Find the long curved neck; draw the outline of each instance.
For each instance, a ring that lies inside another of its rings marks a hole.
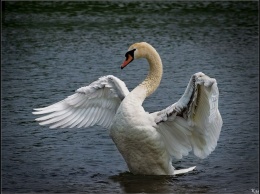
[[[160,83],[162,77],[163,71],[163,67],[161,59],[159,55],[156,50],[152,47],[148,47],[146,53],[145,57],[147,60],[149,64],[150,68],[149,67],[149,72],[147,76],[144,81],[137,86],[133,91],[137,97],[139,97],[141,102],[143,102],[145,98],[151,95],[158,87]],[[144,92],[145,90],[145,94]]]
[[[142,85],[146,87],[146,97],[150,96],[158,87],[162,78],[163,70],[161,59],[158,53],[156,51],[148,54],[148,55],[146,58],[149,64],[150,68],[149,67],[149,72],[146,78],[139,86],[143,86]]]

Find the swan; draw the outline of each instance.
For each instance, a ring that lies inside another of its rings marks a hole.
[[[177,102],[162,110],[152,113],[146,112],[142,105],[143,101],[155,91],[159,85],[163,74],[163,68],[161,59],[158,53],[153,46],[145,42],[141,42],[131,45],[125,55],[126,59],[121,66],[121,70],[128,65],[135,59],[146,58],[150,66],[148,75],[142,83],[141,83],[130,92],[123,81],[112,75],[103,76],[89,85],[76,90],[74,94],[69,96],[61,101],[46,107],[34,109],[33,114],[42,116],[35,119],[41,125],[48,125],[52,128],[71,128],[75,127],[79,128],[99,125],[110,130],[110,136],[127,164],[129,169],[133,174],[154,175],[173,175],[186,173],[193,170],[196,166],[184,169],[176,170],[172,165],[172,158],[181,159],[192,151],[195,156],[204,159],[216,148],[223,122],[218,107],[218,103],[219,93],[216,80],[200,72],[193,74],[183,95]]]

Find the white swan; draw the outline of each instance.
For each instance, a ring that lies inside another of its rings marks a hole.
[[[97,125],[110,129],[110,135],[126,162],[130,171],[135,174],[158,175],[171,175],[185,173],[194,169],[195,167],[179,170],[175,170],[172,164],[172,157],[179,159],[187,155],[192,150],[197,157],[204,158],[208,156],[216,147],[222,125],[222,119],[218,109],[218,100],[219,94],[216,80],[207,76],[201,72],[197,73],[192,76],[184,93],[180,100],[163,110],[157,112],[151,113],[146,112],[142,106],[143,101],[156,90],[161,80],[163,71],[162,64],[160,57],[156,50],[148,43],[142,42],[131,45],[126,55],[126,60],[122,63],[121,69],[125,67],[135,59],[142,58],[146,58],[150,66],[149,74],[143,82],[136,87],[133,91],[129,92],[123,81],[111,75],[102,77],[88,86],[80,88],[74,94],[59,102],[44,108],[34,109],[33,114],[48,114],[44,116],[36,119],[42,125],[50,125],[50,128],[81,127],[86,127]]]

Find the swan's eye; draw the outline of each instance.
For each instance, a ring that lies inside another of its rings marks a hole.
[[[127,61],[129,54],[134,60],[134,51],[137,49],[135,49],[128,51],[125,55]]]

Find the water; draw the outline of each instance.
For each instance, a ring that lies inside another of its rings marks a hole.
[[[258,2],[123,2],[119,3],[103,2],[5,2],[3,15],[2,50],[2,192],[7,193],[51,193],[55,192],[66,193],[122,193],[126,192],[163,193],[252,193],[251,189],[258,189],[259,158],[258,97],[258,61]],[[34,121],[35,117],[31,113],[33,108],[49,105],[70,95],[79,87],[87,85],[101,76],[112,74],[123,80],[131,91],[146,75],[148,68],[145,60],[136,61],[122,71],[119,69],[126,51],[131,44],[140,41],[146,41],[153,45],[161,56],[164,66],[164,76],[159,89],[144,102],[145,109],[150,112],[161,110],[179,99],[183,93],[191,75],[201,71],[217,79],[220,92],[219,107],[224,122],[217,148],[208,158],[201,160],[191,154],[180,161],[174,160],[173,164],[177,169],[197,165],[196,171],[182,176],[136,176],[129,173],[125,162],[110,138],[107,130],[97,126],[85,129],[63,129],[53,130],[39,125]]]

